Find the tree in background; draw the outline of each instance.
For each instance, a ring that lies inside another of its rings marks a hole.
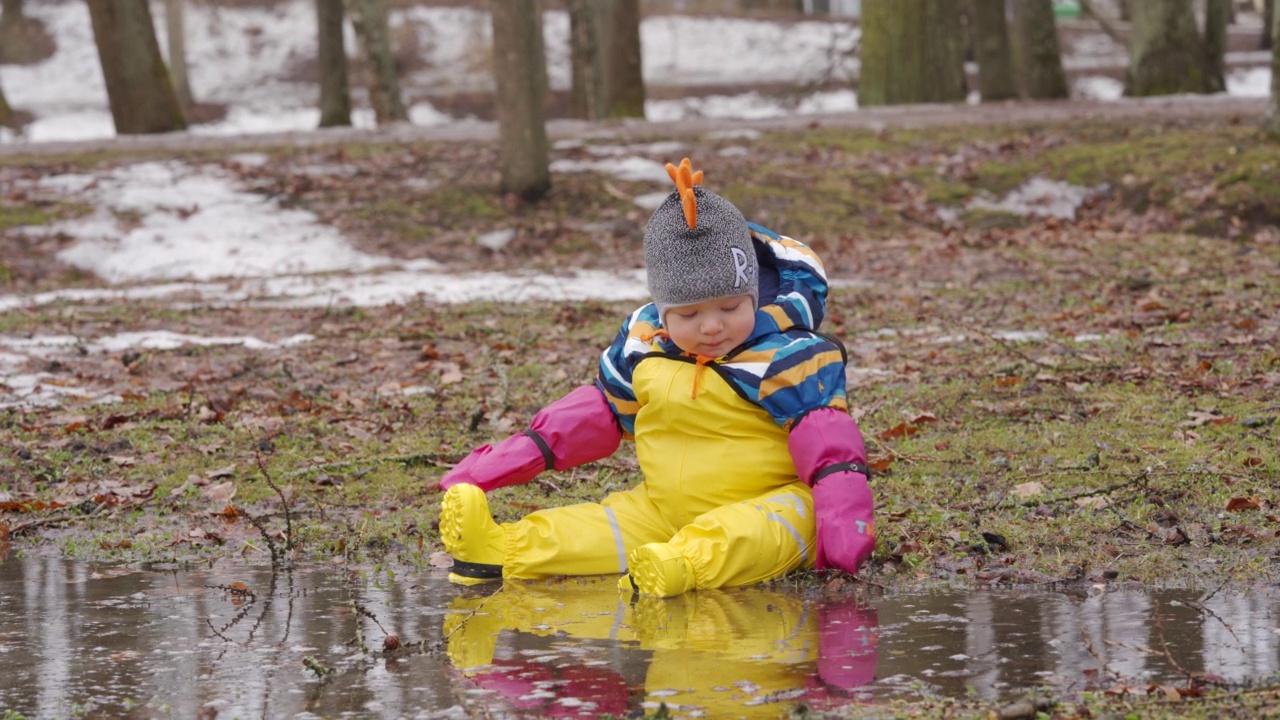
[[[1023,96],[1032,100],[1051,99],[1064,99],[1069,97],[1069,90],[1061,57],[1052,0],[1013,0],[1017,28],[1015,50],[1020,76]]]
[[[605,35],[604,18],[604,7],[610,0],[565,0],[570,22],[570,52],[571,74],[570,111],[571,117],[587,120],[598,120],[607,116],[607,89],[605,67],[605,49],[608,45]]]
[[[646,94],[642,73],[642,52],[640,42],[640,10],[637,0],[565,0],[570,22],[570,38],[572,78],[570,108],[572,117],[590,120],[627,117],[643,117]]]
[[[51,56],[57,46],[40,21],[26,16],[24,9],[23,0],[0,0],[0,63],[27,64],[38,62]]]
[[[389,26],[384,5],[378,0],[349,0],[353,25],[369,66],[371,79],[369,85],[370,99],[379,125],[408,120],[408,113],[402,101],[395,60],[391,47]]]
[[[1274,11],[1275,7],[1275,0],[1265,0],[1263,7],[1263,30],[1261,34],[1261,49],[1268,50],[1272,48],[1273,40],[1271,29],[1273,24]]]
[[[858,103],[865,106],[964,101],[966,94],[958,3],[951,0],[864,0],[862,8],[861,73],[858,89]]]
[[[544,104],[547,92],[547,76],[541,24],[541,3],[537,0],[491,0],[489,4],[492,19],[495,78],[500,141],[501,190],[529,201],[539,200],[550,189],[549,156]]]
[[[1018,97],[1018,91],[1007,23],[1005,0],[972,0],[973,36],[975,53],[979,71],[978,77],[979,91],[983,102],[999,101]]]
[[[156,133],[185,129],[186,125],[167,70],[161,56],[147,0],[88,0],[89,11],[116,132],[120,134]]]
[[[1232,21],[1233,11],[1232,0],[1206,0],[1204,36],[1204,51],[1205,83],[1203,92],[1210,93],[1222,92],[1226,90],[1225,77],[1225,59],[1228,37],[1228,28]]]
[[[183,108],[192,108],[195,104],[188,77],[188,66],[185,48],[185,0],[165,0],[165,11],[168,57],[168,66],[177,100]]]
[[[607,117],[615,118],[645,118],[646,91],[642,70],[642,51],[640,33],[641,17],[640,0],[607,0],[603,5],[606,9],[607,43],[605,49],[606,94],[608,105]]]
[[[318,67],[320,90],[320,127],[351,126],[351,106],[347,59],[344,36],[344,13],[343,0],[316,0],[318,36]]]
[[[1126,95],[1139,97],[1170,94],[1210,92],[1214,84],[1206,65],[1204,44],[1199,34],[1191,0],[1145,0],[1134,4],[1131,9],[1133,17],[1130,45],[1130,61],[1125,91]]]
[[[1263,125],[1264,132],[1274,140],[1280,140],[1280,13],[1273,13],[1270,29],[1272,38],[1271,49],[1271,80],[1269,105]]]
[[[8,126],[12,120],[13,116],[13,112],[4,94],[2,86],[0,88],[0,126]]]

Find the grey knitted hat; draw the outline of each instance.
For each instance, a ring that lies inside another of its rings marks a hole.
[[[664,320],[667,310],[723,297],[750,295],[754,307],[758,308],[758,263],[746,219],[732,203],[694,183],[701,181],[701,172],[693,175],[687,157],[678,169],[669,163],[667,167],[678,187],[653,213],[645,229],[644,244],[650,294]]]

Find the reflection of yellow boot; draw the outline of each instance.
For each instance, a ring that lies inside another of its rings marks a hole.
[[[454,611],[444,619],[442,632],[447,641],[447,652],[451,662],[457,669],[465,672],[492,664],[499,634],[505,627],[498,608],[501,604],[497,595],[483,598],[459,598],[452,603],[450,609]]]
[[[641,546],[632,552],[628,560],[630,573],[620,581],[620,588],[658,597],[671,597],[685,593],[695,587],[692,564],[674,547],[666,543],[650,543]]]
[[[683,646],[694,609],[694,594],[686,593],[679,596],[668,598],[660,598],[642,594],[630,603],[630,611],[627,621],[644,649],[678,649]]]
[[[455,561],[448,580],[458,584],[469,585],[502,580],[502,563],[505,553],[505,536],[502,529],[491,517],[484,491],[475,485],[460,484],[449,487],[442,500],[440,522],[441,537],[446,549]]]

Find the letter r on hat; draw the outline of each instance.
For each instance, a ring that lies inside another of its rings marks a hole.
[[[748,262],[748,258],[745,251],[737,247],[730,248],[733,258],[736,276],[733,287],[736,289],[751,281],[746,272],[749,266]]]

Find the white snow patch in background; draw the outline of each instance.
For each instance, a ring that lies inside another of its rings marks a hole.
[[[100,176],[64,175],[45,177],[38,189],[92,204],[96,210],[87,216],[25,231],[34,234],[64,233],[79,241],[58,254],[60,259],[115,283],[148,280],[194,279],[205,280],[223,277],[246,277],[345,270],[365,270],[389,264],[389,259],[356,251],[336,229],[318,222],[310,211],[284,209],[269,198],[235,188],[236,179],[224,169],[211,165],[193,166],[173,161],[141,163],[122,167]]]
[[[1121,81],[1105,76],[1090,76],[1080,78],[1073,83],[1073,97],[1081,99],[1094,100],[1119,100],[1123,95],[1124,85]]]
[[[78,385],[80,378],[46,372],[20,373],[21,368],[32,360],[47,360],[70,356],[119,353],[134,348],[161,350],[171,350],[186,346],[238,345],[254,350],[272,350],[304,344],[314,340],[314,336],[303,334],[291,336],[274,343],[263,341],[255,337],[201,336],[164,331],[138,331],[121,333],[92,340],[66,335],[38,335],[31,337],[0,336],[0,348],[16,351],[15,353],[0,352],[0,408],[23,406],[52,406],[69,397],[98,402],[119,401],[118,396],[100,393]]]
[[[257,350],[272,350],[304,344],[315,339],[311,334],[300,334],[288,337],[274,343],[264,341],[252,336],[201,336],[162,330],[150,331],[130,331],[90,340],[70,335],[37,335],[29,337],[0,336],[0,347],[25,353],[24,360],[28,357],[46,357],[62,355],[72,349],[85,354],[116,353],[135,348],[159,350],[171,350],[190,345],[199,346],[235,345]]]
[[[1052,217],[1067,220],[1074,219],[1081,204],[1092,195],[1105,190],[1106,186],[1087,188],[1064,182],[1045,179],[1037,176],[1030,179],[998,201],[985,197],[975,198],[964,204],[967,209],[982,209],[1012,213],[1021,216]]]
[[[656,192],[639,195],[633,198],[634,203],[641,208],[650,211],[656,210],[666,199],[672,193],[664,191]]]
[[[624,157],[626,158],[596,161],[558,160],[550,162],[550,171],[561,173],[584,172],[592,171],[607,174],[622,180],[635,181],[646,181],[658,183],[670,183],[664,163],[642,157]]]
[[[1234,96],[1251,97],[1269,97],[1271,89],[1271,69],[1266,67],[1257,67],[1238,70],[1228,73],[1226,79],[1227,93]]]

